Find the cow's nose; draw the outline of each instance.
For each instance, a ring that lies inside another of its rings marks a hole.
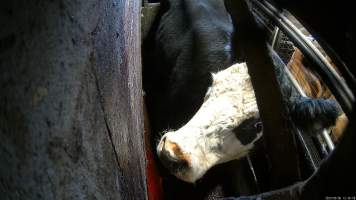
[[[189,167],[189,164],[188,159],[182,152],[179,146],[174,142],[169,141],[165,136],[161,141],[162,143],[162,148],[158,153],[159,158],[164,166],[170,171],[173,173],[176,173]]]

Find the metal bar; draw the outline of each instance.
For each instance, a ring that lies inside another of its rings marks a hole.
[[[272,49],[276,48],[275,47],[276,42],[280,31],[278,27],[276,26],[273,38],[272,43]]]
[[[314,155],[313,157],[311,150],[310,152],[308,145],[307,147],[307,142],[306,142],[304,137],[301,132],[297,129],[297,136],[303,145],[300,146],[302,146],[305,153],[308,158],[308,160],[309,160],[312,167],[315,172],[319,166],[320,163],[318,161],[318,164],[316,163],[317,161],[315,157]]]
[[[286,66],[284,69],[289,78],[292,82],[295,87],[301,96],[305,97],[307,96],[304,91],[299,84],[290,71]]]
[[[313,168],[314,172],[320,164],[321,159],[319,155],[314,147],[314,145],[311,141],[310,134],[308,135],[303,134],[297,127],[293,126],[293,127],[296,131],[295,133],[299,140],[304,151],[306,157],[309,162],[310,166]],[[274,61],[283,63],[284,67],[283,69],[292,83],[295,88],[301,95],[305,95],[304,91],[302,89],[299,85],[298,83],[289,70],[283,62],[279,57],[277,53],[269,46],[268,46],[272,54],[275,54],[271,56],[274,57],[279,60]]]
[[[325,58],[317,48],[307,39],[306,38],[287,18],[278,13],[277,14],[278,18],[282,19],[280,20],[274,19],[275,22],[280,22],[276,24],[279,32],[279,26],[277,26],[283,24],[281,23],[286,23],[289,27],[289,29],[291,29],[295,32],[297,37],[301,38],[313,52],[316,56],[322,63],[331,72],[332,76],[336,77],[337,82],[339,82],[345,90],[346,93],[353,102],[354,97],[352,93],[346,85],[344,81],[342,79],[337,73],[333,67],[329,64]],[[323,139],[326,143],[328,147],[329,151],[332,151],[335,147],[329,135],[326,130],[323,130],[321,134]],[[289,69],[285,68],[287,74],[294,85],[298,91],[302,96],[306,96],[304,92],[298,83],[290,72]],[[270,9],[274,11],[272,12],[277,12],[274,7],[270,5],[269,4],[267,9]],[[259,7],[262,11],[266,11],[266,10],[262,8],[263,4],[261,7]],[[288,29],[284,31],[287,36],[288,34]],[[266,12],[270,17],[277,17],[274,15],[270,15]],[[256,3],[255,0],[250,0],[254,3]],[[275,37],[273,41],[274,43],[276,38]],[[276,33],[274,37],[278,36],[277,35]],[[274,47],[273,43],[272,44]],[[266,2],[264,1],[267,4]]]
[[[352,92],[347,86],[341,77],[334,73],[336,71],[330,68],[332,68],[328,63],[324,63],[322,56],[317,52],[315,47],[302,35],[298,34],[295,26],[291,26],[291,23],[287,24],[286,22],[290,21],[286,17],[282,16],[276,9],[265,1],[260,2],[255,0],[250,0],[253,4],[270,17],[274,22],[293,42],[302,52],[316,64],[316,70],[320,73],[324,80],[328,85],[348,117],[352,110],[352,104],[355,100]]]
[[[247,159],[249,167],[253,177],[258,194],[261,190],[260,190],[258,181],[253,165],[253,163],[252,163],[250,155],[247,155]]]
[[[326,69],[330,71],[330,72],[342,86],[345,92],[349,97],[349,98],[354,100],[354,96],[352,92],[345,83],[343,79],[326,59],[322,54],[319,49],[317,49],[313,43],[293,24],[290,20],[283,15],[278,12],[272,5],[268,4],[266,5],[270,7],[269,8],[273,10],[273,12],[277,14],[286,25],[297,34],[297,36],[301,38],[313,52],[326,68]]]
[[[322,132],[322,137],[326,143],[329,149],[329,151],[330,151],[334,150],[335,146],[328,133],[327,130],[324,129]]]
[[[299,93],[304,97],[306,97],[306,95],[305,93],[299,84],[291,73],[289,69],[286,66],[285,69],[286,73]],[[323,129],[321,135],[323,139],[326,143],[329,149],[329,152],[331,152],[334,148],[335,147],[326,129]]]

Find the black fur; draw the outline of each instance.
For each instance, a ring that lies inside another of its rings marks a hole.
[[[144,41],[142,52],[144,65],[143,72],[143,83],[146,94],[146,101],[153,134],[159,137],[161,132],[171,129],[177,129],[189,121],[203,103],[203,99],[208,88],[212,82],[210,73],[226,69],[234,63],[235,53],[230,50],[233,27],[231,19],[225,8],[223,1],[217,0],[165,0],[161,2],[162,8],[148,36]],[[276,74],[281,87],[284,98],[295,120],[300,120],[300,113],[304,114],[302,120],[307,119],[328,120],[335,121],[334,114],[327,113],[334,110],[334,104],[324,100],[311,101],[301,98],[283,72],[283,63],[276,63]],[[184,199],[189,192],[191,199],[204,199],[207,190],[212,187],[211,182],[204,182],[207,188],[198,186],[194,187],[188,184],[179,182],[175,179],[164,178],[164,183],[167,199]],[[175,166],[171,166],[171,168],[185,167],[186,164],[173,162]],[[224,177],[222,181],[226,181],[229,177]]]
[[[201,105],[207,89],[211,84],[211,72],[216,72],[227,68],[232,65],[233,52],[229,49],[231,45],[232,25],[231,19],[224,6],[223,1],[209,0],[171,0],[163,2],[162,12],[149,36],[145,41],[143,46],[144,72],[144,88],[147,94],[147,104],[153,131],[157,133],[170,129],[177,129],[189,121]],[[313,99],[301,97],[284,73],[284,64],[271,49],[271,53],[276,69],[276,74],[287,106],[294,121],[299,128],[311,130],[314,132],[321,128],[326,128],[333,125],[341,111],[336,102],[331,100]]]
[[[253,117],[243,121],[239,126],[232,130],[234,131],[235,135],[241,143],[241,144],[245,145],[249,144],[256,138],[258,133],[261,133],[262,129],[262,123],[259,117]]]
[[[231,43],[231,36],[233,29],[230,17],[225,9],[223,1],[209,0],[172,0],[168,1],[163,1],[162,13],[159,17],[149,36],[144,42],[143,48],[144,76],[144,88],[147,94],[147,104],[152,126],[154,132],[160,132],[169,129],[176,129],[188,122],[202,104],[204,96],[209,85],[211,85],[211,72],[215,72],[228,68],[232,63],[230,50],[226,45]]]
[[[299,127],[305,129],[314,133],[318,133],[321,129],[330,127],[335,125],[335,122],[338,116],[341,114],[341,110],[338,105],[334,100],[314,99],[303,97],[295,98],[293,103],[289,105],[292,118],[295,124]]]
[[[270,54],[274,63],[277,79],[281,87],[282,94],[284,98],[286,104],[293,121],[299,128],[309,132],[310,133],[320,133],[321,129],[332,127],[335,123],[337,118],[342,112],[341,108],[335,100],[327,99],[314,99],[307,97],[302,97],[287,76],[284,69],[286,67],[282,60],[280,59],[274,51],[270,49]]]

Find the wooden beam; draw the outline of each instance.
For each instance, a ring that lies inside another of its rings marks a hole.
[[[268,54],[266,43],[266,37],[261,29],[257,25],[244,0],[226,0],[226,5],[232,17],[235,29],[234,49],[240,54],[236,56],[241,61],[246,61],[249,69],[253,86],[256,92],[256,96],[261,118],[264,125],[264,138],[267,150],[267,154],[271,163],[271,185],[272,189],[279,188],[290,184],[300,180],[298,157],[294,136],[291,130],[291,124],[285,108],[276,78],[272,61]]]
[[[0,31],[0,142],[0,192],[3,199],[147,199],[145,168],[146,163],[144,147],[140,44],[140,11],[141,1],[125,0],[101,1],[97,0],[79,1],[44,1],[40,2],[15,0],[4,3],[1,7],[0,21],[3,27]]]

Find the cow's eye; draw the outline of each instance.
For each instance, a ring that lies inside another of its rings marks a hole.
[[[244,145],[246,145],[252,142],[262,130],[263,126],[262,123],[258,117],[253,117],[243,121],[239,126],[234,129],[233,130],[234,133],[238,140]]]

